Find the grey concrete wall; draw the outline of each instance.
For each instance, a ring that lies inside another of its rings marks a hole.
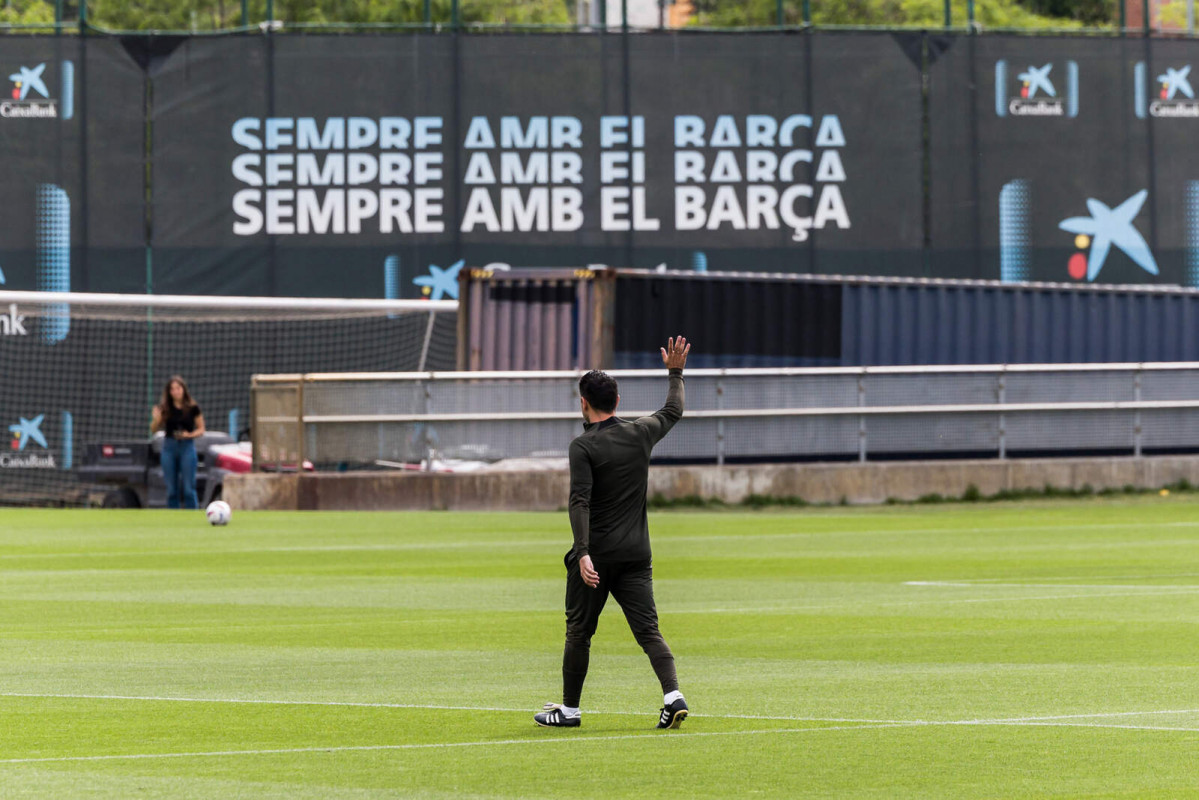
[[[369,472],[229,475],[225,480],[223,496],[233,507],[246,509],[355,510],[555,510],[566,505],[569,481],[566,472],[538,471],[482,474],[434,474],[411,472]]]
[[[648,493],[674,499],[695,496],[736,504],[750,495],[799,498],[812,503],[881,503],[888,499],[913,500],[933,492],[949,497],[960,496],[973,484],[985,496],[1007,489],[1080,488],[1088,484],[1096,490],[1121,487],[1157,488],[1184,479],[1199,486],[1199,456],[1174,457],[1007,460],[680,467],[651,468]],[[397,473],[275,474],[231,475],[226,478],[223,496],[236,509],[383,510],[557,510],[565,507],[570,484],[566,472],[529,472],[454,474]]]
[[[1199,486],[1199,457],[1155,457],[1145,458],[1046,459],[779,465],[670,468],[651,470],[649,492],[671,498],[696,496],[738,503],[750,495],[799,498],[812,503],[837,503],[843,500],[856,504],[882,503],[889,499],[912,500],[934,493],[949,497],[961,496],[972,484],[984,495],[993,495],[1002,490],[1055,488],[1080,489],[1087,484],[1097,490],[1131,485],[1141,488],[1156,488],[1185,479]]]

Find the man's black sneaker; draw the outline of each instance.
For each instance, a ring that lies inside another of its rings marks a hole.
[[[660,716],[657,728],[662,729],[675,729],[679,728],[684,720],[688,715],[688,707],[684,699],[680,698],[670,704],[665,706],[661,709]]]
[[[535,714],[534,720],[537,725],[544,727],[578,727],[581,723],[581,715],[567,716],[562,710],[562,705],[551,703],[546,703],[542,712]]]

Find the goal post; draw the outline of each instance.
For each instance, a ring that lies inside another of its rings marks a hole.
[[[254,373],[450,370],[456,365],[457,301],[260,297],[178,296],[0,291],[0,503],[84,504],[100,489],[81,484],[75,473],[87,445],[101,440],[148,441],[151,409],[171,375],[182,375],[203,412],[207,428],[237,437],[249,426],[250,381]]]

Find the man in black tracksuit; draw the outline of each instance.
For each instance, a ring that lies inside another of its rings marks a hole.
[[[657,727],[677,729],[689,712],[678,685],[673,655],[659,632],[652,582],[652,567],[646,504],[648,472],[652,449],[682,417],[684,408],[683,370],[690,347],[681,336],[660,351],[669,372],[669,390],[666,403],[658,412],[632,422],[614,416],[619,399],[616,380],[601,371],[584,374],[579,384],[585,432],[570,443],[569,454],[571,479],[569,513],[575,543],[567,555],[566,638],[563,661],[563,703],[549,703],[534,718],[538,725],[550,727],[576,727],[581,723],[580,698],[588,667],[590,642],[609,594],[620,604],[636,640],[648,656],[665,695]]]

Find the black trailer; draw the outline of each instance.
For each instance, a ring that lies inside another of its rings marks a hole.
[[[149,441],[112,440],[86,445],[83,459],[76,471],[79,480],[85,483],[112,486],[102,501],[105,508],[166,508],[166,488],[160,460],[164,436],[158,435]],[[201,509],[221,497],[224,478],[230,471],[217,466],[216,448],[236,444],[235,440],[225,432],[208,432],[195,440],[198,460],[196,487]]]

